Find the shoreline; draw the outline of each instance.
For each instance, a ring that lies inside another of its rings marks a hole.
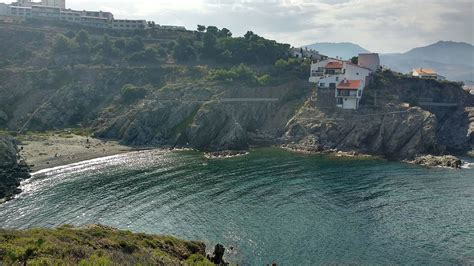
[[[51,168],[77,163],[84,161],[121,154],[134,151],[146,150],[143,148],[134,148],[122,145],[115,141],[103,140],[71,134],[44,134],[42,135],[23,135],[18,138],[22,141],[18,146],[20,150],[20,154],[30,168],[32,173]]]

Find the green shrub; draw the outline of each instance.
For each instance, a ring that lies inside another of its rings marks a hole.
[[[65,53],[69,52],[75,48],[76,46],[75,42],[70,39],[64,35],[63,34],[59,34],[58,36],[57,34],[53,41],[53,52],[58,53]]]
[[[126,102],[132,102],[145,97],[147,93],[147,90],[143,87],[139,87],[129,84],[127,84],[122,88],[121,93],[122,99]]]

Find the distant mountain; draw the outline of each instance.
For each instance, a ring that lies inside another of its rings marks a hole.
[[[381,55],[381,64],[387,66],[396,71],[407,73],[411,72],[414,67],[431,68],[451,80],[459,81],[463,81],[470,84],[474,79],[474,46],[468,43],[447,41],[439,41],[439,42],[423,47],[413,49],[405,53],[389,54]]]
[[[348,42],[338,43],[320,42],[322,43],[317,43],[305,46],[310,49],[314,49],[318,51],[322,54],[331,57],[341,57],[344,59],[349,59],[356,56],[360,53],[368,53],[369,51],[356,44]]]

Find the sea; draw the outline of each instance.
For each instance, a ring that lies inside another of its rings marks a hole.
[[[134,152],[38,171],[20,185],[23,192],[10,201],[0,205],[0,227],[15,229],[43,227],[53,228],[65,224],[77,225],[102,224],[134,232],[174,236],[184,239],[203,241],[210,252],[217,243],[226,246],[225,260],[240,265],[319,265],[323,264],[340,265],[352,264],[373,265],[399,264],[420,265],[474,265],[474,160],[467,158],[462,170],[431,168],[378,159],[337,158],[317,155],[300,155],[276,148],[253,149],[248,155],[223,159],[206,159],[201,152],[157,150]]]

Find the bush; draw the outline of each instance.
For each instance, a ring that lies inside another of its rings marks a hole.
[[[63,34],[59,34],[54,38],[53,45],[53,51],[56,53],[64,53],[72,51],[75,47],[75,42],[74,42]]]
[[[135,101],[139,99],[143,99],[146,95],[147,94],[147,90],[143,87],[139,87],[129,84],[127,84],[122,88],[121,93],[122,99],[126,102],[131,102]]]
[[[238,81],[250,84],[264,85],[268,85],[270,81],[270,75],[265,75],[259,76],[254,70],[243,64],[238,65],[240,66],[233,67],[230,69],[217,69],[211,70],[208,76],[208,79],[214,81],[218,81],[231,82]]]

